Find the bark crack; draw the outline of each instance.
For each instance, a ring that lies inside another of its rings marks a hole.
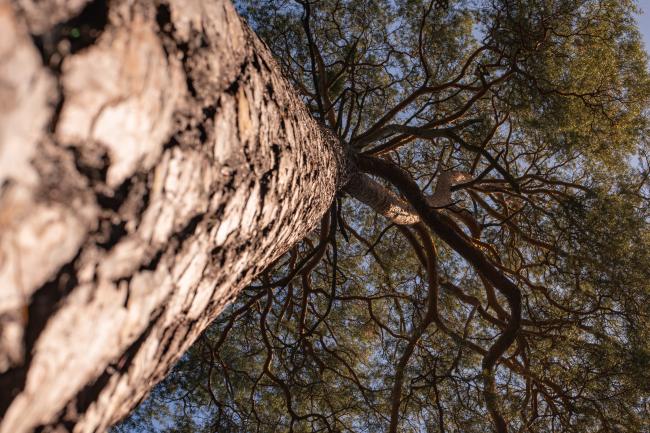
[[[108,15],[109,9],[108,0],[92,0],[84,7],[79,14],[64,22],[60,23],[45,33],[32,35],[33,40],[41,56],[44,65],[59,73],[63,58],[76,53],[94,44],[101,35],[108,23]]]
[[[77,286],[76,264],[80,257],[83,250],[81,247],[72,260],[62,266],[56,275],[33,293],[25,313],[27,317],[27,323],[25,328],[23,349],[25,354],[25,358],[21,366],[11,368],[0,374],[0,399],[0,419],[2,419],[13,400],[25,387],[27,375],[30,367],[33,355],[33,349],[38,338],[52,316],[58,309],[61,301]]]

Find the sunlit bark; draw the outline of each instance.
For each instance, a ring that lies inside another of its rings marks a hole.
[[[171,2],[79,1],[58,9],[56,0],[34,9],[28,2],[1,3],[0,77],[3,103],[0,118],[0,294],[0,432],[29,432],[39,427],[80,431],[100,431],[129,412],[160,379],[203,330],[251,279],[311,230],[328,209],[344,175],[343,153],[337,139],[315,121],[285,79],[263,43],[243,24],[228,0]]]

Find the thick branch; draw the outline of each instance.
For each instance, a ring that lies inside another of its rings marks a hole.
[[[345,187],[346,192],[395,224],[402,225],[412,225],[421,221],[420,216],[410,204],[390,190],[363,173],[358,173],[353,176]],[[468,179],[469,175],[456,171],[449,171],[440,174],[433,196],[425,197],[428,207],[443,208],[452,204],[451,195],[453,186]]]
[[[507,432],[507,424],[499,411],[495,386],[494,369],[497,361],[514,342],[519,332],[521,321],[521,294],[519,288],[511,281],[495,266],[490,262],[483,252],[455,230],[429,206],[425,197],[417,185],[406,172],[390,162],[380,159],[364,157],[357,161],[361,169],[374,175],[384,177],[400,190],[422,219],[425,224],[468,262],[498,290],[507,299],[511,317],[508,325],[485,355],[483,360],[484,394],[486,404],[499,433]]]

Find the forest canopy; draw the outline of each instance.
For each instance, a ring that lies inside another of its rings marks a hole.
[[[635,2],[628,0],[243,0],[235,4],[252,29],[267,43],[282,70],[317,120],[335,132],[353,161],[350,179],[312,234],[291,249],[239,295],[143,403],[114,431],[233,432],[642,432],[650,430],[650,80],[647,56],[634,20]]]

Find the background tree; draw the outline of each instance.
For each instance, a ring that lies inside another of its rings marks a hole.
[[[648,100],[650,92],[646,58],[633,20],[634,4],[629,1],[582,0],[518,1],[302,1],[238,2],[239,9],[267,43],[314,116],[334,130],[352,154],[358,168],[321,227],[263,273],[213,324],[151,395],[117,430],[355,432],[395,431],[474,432],[643,432],[650,428],[649,270],[650,254],[648,191]]]

